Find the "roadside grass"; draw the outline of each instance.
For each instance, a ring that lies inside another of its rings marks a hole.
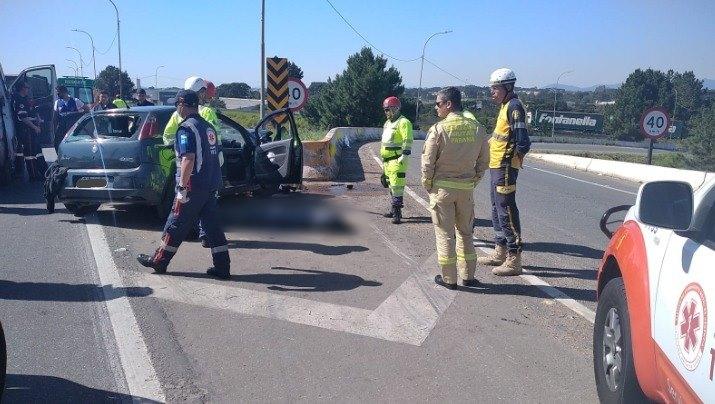
[[[543,152],[539,151],[539,153],[550,154],[559,154],[596,159],[645,164],[646,162],[646,156],[642,155],[623,153],[606,153],[600,152],[598,153],[582,151],[573,152],[565,151],[547,151]],[[683,153],[665,153],[663,154],[654,154],[652,160],[653,165],[667,167],[683,169],[698,170],[698,168],[690,166],[686,157]]]
[[[293,115],[294,116],[301,140],[319,140],[324,137],[328,130],[326,129],[318,128],[312,125],[299,113]],[[220,110],[223,114],[238,122],[246,128],[253,128],[260,122],[260,113],[256,111],[228,110]]]

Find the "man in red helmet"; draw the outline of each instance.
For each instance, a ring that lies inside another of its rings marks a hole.
[[[391,200],[391,210],[383,216],[392,218],[392,223],[397,224],[401,223],[403,202],[403,195],[406,182],[407,159],[410,154],[413,141],[412,123],[399,113],[401,105],[399,99],[393,95],[383,100],[383,107],[387,120],[384,125],[380,153],[383,163],[383,174],[381,179],[384,186],[390,190]]]

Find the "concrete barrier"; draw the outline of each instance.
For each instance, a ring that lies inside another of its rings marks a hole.
[[[329,130],[326,135],[322,140],[314,141],[303,141],[303,148],[304,155],[303,160],[303,179],[307,180],[328,181],[336,178],[340,168],[339,163],[343,147],[351,147],[351,144],[363,142],[381,140],[382,128],[358,127],[337,127]],[[414,138],[417,140],[424,139],[427,134],[423,131],[414,131]]]
[[[709,172],[679,169],[634,163],[595,159],[566,155],[531,153],[526,158],[540,160],[566,167],[612,177],[619,178],[641,183],[650,181],[669,180],[684,181],[689,183],[695,191],[707,182],[715,179],[715,173]]]

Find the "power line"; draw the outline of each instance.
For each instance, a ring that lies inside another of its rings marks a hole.
[[[111,43],[107,49],[106,51],[102,52],[97,51],[100,55],[104,55],[108,53],[112,48],[114,44],[115,40],[116,42],[117,36],[115,32],[115,35]]]
[[[471,83],[466,80],[461,78],[447,71],[430,60],[426,58],[424,60],[431,65],[446,74],[456,79],[465,83],[465,84],[469,84]]]
[[[413,62],[421,59],[421,56],[413,59],[401,59],[393,56],[377,47],[372,43],[353,26],[337,9],[330,0],[325,0],[330,6],[347,25],[361,38],[371,47],[380,53],[386,56],[391,59],[402,62]]]

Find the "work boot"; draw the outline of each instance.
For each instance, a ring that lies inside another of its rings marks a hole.
[[[166,273],[167,267],[168,266],[160,264],[155,262],[151,256],[144,254],[140,254],[136,257],[138,262],[145,267],[153,268],[155,273],[162,274]]]
[[[467,280],[463,279],[461,281],[461,285],[467,287],[481,287],[482,285],[483,284],[476,279],[471,279]]]
[[[383,214],[383,217],[388,218],[393,218],[394,216],[394,206],[391,206],[389,211],[387,213]]]
[[[492,269],[492,274],[499,276],[513,276],[522,274],[521,256],[521,252],[513,253],[509,252],[504,263],[500,266]]]
[[[401,207],[399,206],[394,206],[393,208],[393,212],[392,223],[395,224],[400,224],[401,222],[402,217],[401,212]]]
[[[434,282],[439,285],[451,290],[456,290],[457,288],[457,284],[450,284],[443,281],[442,275],[436,275],[434,279]]]
[[[507,252],[506,246],[504,246],[497,244],[494,250],[491,255],[479,257],[478,256],[477,261],[480,265],[497,266],[504,264],[506,258]]]
[[[224,269],[224,270],[213,267],[208,269],[206,273],[210,276],[221,279],[226,280],[230,279],[230,272],[228,269]]]

